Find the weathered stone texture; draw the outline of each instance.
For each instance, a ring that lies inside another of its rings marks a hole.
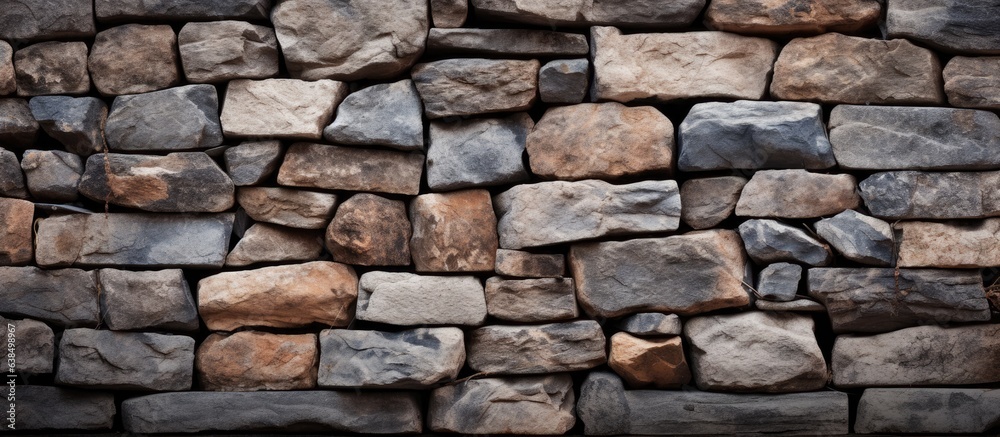
[[[448,193],[426,194],[416,197],[410,204],[410,220],[414,226],[410,243],[411,253],[417,272],[455,272],[490,271],[494,269],[496,252],[498,248],[496,221],[489,192],[485,190],[467,190]]]
[[[187,23],[180,31],[177,36],[181,62],[186,80],[195,83],[209,83],[222,82],[234,79],[261,79],[276,76],[279,70],[279,63],[278,43],[273,29],[239,21],[217,21],[204,23]]]
[[[467,18],[469,9],[468,0],[429,0],[430,13],[433,27],[438,28],[455,28],[462,27]]]
[[[616,323],[619,329],[635,336],[646,337],[674,336],[682,334],[682,323],[679,317],[675,314],[651,313],[638,313],[623,318]]]
[[[729,217],[735,209],[741,193],[747,182],[745,178],[738,176],[723,176],[713,178],[689,179],[681,185],[680,192],[682,208],[681,213],[681,219],[688,225],[695,229],[706,229],[717,225]]]
[[[590,79],[590,64],[588,59],[573,59],[569,60],[555,60],[542,65],[539,71],[539,93],[541,101],[547,103],[560,103],[573,104],[580,103],[586,98]]]
[[[403,326],[412,325],[458,325],[475,326],[482,325],[487,315],[487,307],[483,287],[479,280],[472,276],[423,276],[410,273],[380,272],[369,272],[362,275],[358,290],[357,319]]]
[[[96,37],[88,59],[88,68],[96,89],[103,95],[110,96],[145,93],[178,85],[181,80],[177,50],[177,38],[172,28],[166,25],[127,24],[101,31]]]
[[[464,334],[460,329],[452,327],[440,328],[419,328],[393,333],[386,332],[336,329],[322,331],[319,338],[322,351],[319,367],[319,387],[347,388],[375,387],[380,388],[422,389],[455,379],[465,362]]]
[[[997,12],[1000,2],[993,0],[978,1],[960,0],[894,0],[888,2],[886,14],[886,30],[889,37],[900,37],[916,40],[947,52],[982,54],[1000,54],[1000,23]]]
[[[13,61],[13,55],[14,51],[10,44],[0,39],[0,96],[12,94],[16,92],[16,76]]]
[[[861,214],[853,210],[847,210],[833,217],[820,220],[814,224],[815,232],[825,240],[843,256],[849,260],[868,265],[885,266],[892,266],[895,262],[894,256],[895,250],[894,237],[891,225],[884,221]],[[874,201],[868,199],[862,182],[862,197],[866,198],[865,203],[871,210]]]
[[[298,390],[316,387],[317,364],[319,357],[316,334],[283,335],[252,331],[241,331],[229,335],[216,333],[210,334],[197,349],[196,364],[200,389],[213,391]]]
[[[517,322],[549,322],[576,318],[578,313],[573,280],[566,278],[555,278],[508,280],[498,277],[493,277],[486,280],[485,293],[489,315],[502,320]]]
[[[415,86],[410,79],[392,83],[374,85],[349,94],[337,108],[336,117],[332,123],[323,130],[323,135],[326,140],[340,144],[370,146],[386,146],[402,150],[421,150],[424,146],[424,130],[422,116],[423,106]]]
[[[865,204],[874,216],[888,220],[911,219],[945,219],[982,218],[1000,215],[1000,172],[933,172],[900,171],[877,173],[859,183],[860,192]]]
[[[652,0],[626,0],[613,3],[593,2],[569,2],[554,0],[541,0],[529,2],[514,0],[470,0],[477,14],[482,17],[549,26],[561,26],[584,27],[594,25],[604,25],[626,27],[635,27],[674,28],[686,26],[695,20],[705,5],[705,0],[684,0],[668,2]]]
[[[166,21],[220,20],[231,19],[258,20],[266,19],[273,0],[217,0],[210,2],[190,0],[95,0],[95,13],[100,22],[143,21],[147,20]]]
[[[464,59],[449,59],[416,65],[410,74],[423,101],[426,116],[432,119],[450,116],[460,116],[499,112],[511,112],[527,110],[535,103],[537,93],[539,61],[535,60],[521,61],[511,60]]]
[[[756,290],[760,298],[771,301],[782,302],[787,302],[795,300],[796,296],[802,276],[802,267],[796,264],[782,263],[775,263],[767,266],[760,271]]]
[[[631,389],[649,387],[660,389],[677,389],[691,381],[691,373],[686,360],[681,338],[677,337],[661,339],[646,339],[638,338],[620,331],[611,337],[610,344],[609,365],[626,383]]]
[[[56,384],[82,387],[145,391],[180,391],[192,388],[195,340],[187,336],[146,333],[129,333],[81,328],[64,330],[59,346],[59,361],[55,377]]]
[[[860,400],[855,428],[856,432],[866,434],[916,433],[935,434],[977,434],[987,432],[1000,421],[1000,390],[984,388],[967,389],[957,388],[896,388],[880,389],[865,389]]]
[[[945,92],[951,105],[961,107],[985,109],[1000,109],[1000,77],[994,73],[1000,68],[1000,57],[970,57],[956,56],[949,61],[943,71]]]
[[[248,229],[228,255],[226,261],[226,266],[244,266],[267,262],[282,262],[309,261],[319,259],[323,248],[321,232],[284,227],[267,223],[255,223]]]
[[[486,118],[462,120],[455,122],[432,121],[429,128],[430,140],[426,163],[428,184],[432,191],[444,191],[464,188],[518,183],[528,181],[529,175],[523,162],[527,138],[535,123],[527,113],[518,113],[502,118]]]
[[[34,0],[13,2],[7,4],[0,16],[0,39],[9,40],[32,40],[71,39],[92,37],[95,33],[94,12],[93,3],[88,1],[68,0]]]
[[[32,242],[33,222],[35,206],[32,202],[18,199],[0,198],[0,265],[23,265],[33,261],[34,253]]]
[[[220,118],[223,131],[227,137],[284,138],[320,139],[324,127],[329,123],[336,108],[348,93],[347,85],[342,82],[327,80],[306,81],[291,79],[268,79],[260,80],[239,79],[228,82],[225,99]]]
[[[368,191],[412,195],[418,195],[424,160],[424,156],[419,154],[379,150],[360,149],[307,143],[296,143],[289,148],[279,171],[277,180],[280,185],[354,191]]]
[[[87,156],[105,150],[105,140],[104,129],[108,115],[108,106],[100,99],[93,97],[42,96],[30,99],[29,105],[32,115],[48,135],[63,144],[67,151],[83,156]]]
[[[859,207],[861,200],[856,191],[856,180],[851,174],[823,174],[811,173],[804,170],[765,170],[757,172],[743,188],[734,212],[739,216],[790,218],[810,218],[837,214],[846,210]]]
[[[134,151],[168,151],[212,148],[222,144],[223,136],[218,113],[218,97],[215,87],[210,85],[187,85],[153,92],[116,97],[112,105],[105,129],[108,146],[113,150]]]
[[[0,196],[11,198],[15,198],[24,199],[28,197],[23,174],[17,156],[11,151],[0,147]]]
[[[71,430],[75,432],[82,430],[110,430],[114,426],[116,410],[114,393],[36,385],[21,385],[16,388],[16,430]],[[60,414],[52,414],[53,410]]]
[[[195,302],[182,270],[140,271],[133,271],[110,269],[97,270],[97,282],[100,286],[100,296],[101,320],[110,330],[135,330],[146,329],[176,331],[196,331],[199,326],[199,318]]]
[[[467,355],[469,368],[475,371],[493,374],[534,374],[575,371],[589,369],[605,363],[607,359],[605,350],[606,340],[599,324],[592,320],[580,321],[533,326],[487,326],[472,331],[469,335]]]
[[[0,327],[6,335],[13,334],[15,341],[14,347],[16,356],[13,372],[23,375],[48,374],[53,373],[55,354],[55,336],[52,328],[40,321],[31,319],[16,320],[6,319],[0,315]],[[5,368],[5,373],[11,374],[9,366]],[[17,387],[18,395],[21,387]]]
[[[40,320],[58,327],[96,327],[100,319],[98,301],[98,293],[93,273],[77,269],[42,270],[36,267],[0,267],[0,309],[2,313]]]
[[[817,266],[824,266],[833,261],[833,253],[829,246],[798,228],[774,220],[764,219],[751,219],[741,224],[738,229],[748,256],[755,262],[762,265],[779,262],[794,262]]]
[[[336,195],[332,194],[284,188],[260,187],[243,187],[238,190],[237,195],[238,202],[248,216],[254,220],[301,229],[322,229],[327,225],[333,215],[336,202]]]
[[[32,96],[58,94],[86,94],[90,89],[90,77],[88,73],[87,61],[88,49],[84,42],[43,42],[20,49],[14,54],[14,64],[16,73],[17,93],[21,96]]]
[[[432,28],[429,33],[427,43],[428,54],[474,54],[496,56],[535,56],[539,57],[576,56],[587,55],[589,50],[587,39],[584,35],[544,30],[514,29],[448,29]]]
[[[279,141],[273,140],[269,141],[245,141],[236,146],[228,148],[224,151],[225,169],[235,186],[246,186],[257,185],[263,182],[277,170],[283,156],[284,149]]]
[[[710,29],[739,33],[757,35],[818,34],[829,32],[856,33],[874,27],[881,14],[881,3],[877,0],[796,0],[792,1],[774,0],[712,0],[706,12],[705,23]]]
[[[39,130],[39,124],[33,117],[27,101],[22,99],[14,98],[2,98],[0,102],[0,143],[4,147],[12,150],[29,148],[33,146]]]
[[[412,230],[404,202],[397,200],[392,200],[366,193],[360,193],[349,198],[341,204],[326,231],[325,236],[326,245],[334,260],[343,263],[368,266],[375,265],[409,265],[411,261],[410,241]]]
[[[971,268],[1000,266],[1000,219],[993,218],[980,221],[958,222],[900,222],[893,227],[899,231],[897,266],[904,267]]]
[[[541,376],[474,379],[457,384],[439,388],[432,392],[428,408],[428,424],[431,431],[467,434],[525,434],[558,435],[569,431],[575,423],[575,399],[572,379],[566,374]]]
[[[497,249],[495,271],[499,275],[518,277],[539,278],[559,278],[565,274],[565,257],[561,254],[538,254],[522,251],[503,249]]]

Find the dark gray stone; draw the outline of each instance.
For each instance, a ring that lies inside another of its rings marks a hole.
[[[1000,54],[1000,0],[894,0],[889,2],[886,12],[886,30],[889,38],[904,38],[922,42],[944,51],[975,54]]]
[[[1000,390],[987,388],[869,388],[864,391],[859,403],[855,431],[861,434],[975,434],[983,433],[995,428],[1000,421]]]
[[[0,147],[0,197],[4,197],[24,199],[28,197],[28,193],[25,186],[24,176],[16,155],[12,152],[4,148]]]
[[[193,332],[199,328],[199,322],[196,305],[182,270],[142,271],[131,271],[111,269],[102,269],[97,272],[97,279],[101,289],[100,304],[102,321],[112,330],[138,330],[142,329]]]
[[[145,333],[130,333],[77,328],[64,331],[60,342],[58,363],[55,379],[56,384],[82,387],[145,391],[178,391],[191,389],[193,375],[195,340],[186,336]]]
[[[593,25],[629,28],[654,28],[661,29],[685,27],[695,20],[705,6],[706,0],[685,0],[670,2],[655,0],[628,0],[609,3],[599,2],[567,2],[555,0],[540,0],[527,3],[516,0],[470,0],[478,16],[486,18],[520,22],[549,26],[561,26],[584,27]]]
[[[225,168],[235,186],[247,186],[260,184],[273,174],[280,164],[283,151],[281,143],[276,140],[271,141],[249,141],[243,142],[237,146],[226,149],[224,153],[225,163]]]
[[[103,151],[105,147],[105,141],[103,129],[108,115],[107,105],[100,99],[93,97],[41,96],[32,98],[29,103],[30,110],[33,116],[47,134],[61,143],[68,151],[82,156],[86,156]]]
[[[826,312],[826,308],[822,304],[810,299],[800,298],[785,302],[777,302],[765,300],[755,300],[755,306],[758,310],[765,311],[779,311],[802,312]]]
[[[16,430],[71,430],[75,432],[82,430],[109,430],[113,428],[116,411],[114,395],[111,393],[36,385],[19,385],[16,390]]]
[[[91,37],[95,34],[94,11],[92,2],[75,0],[29,0],[13,2],[6,4],[0,16],[0,39],[7,40],[34,40],[73,39]]]
[[[537,60],[446,59],[416,65],[412,70],[411,75],[423,103],[426,116],[431,119],[453,116],[464,116],[491,113],[524,111],[532,107],[536,100],[538,73],[541,64]]]
[[[412,80],[407,79],[397,82],[371,86],[348,95],[337,108],[336,117],[323,131],[324,138],[329,141],[341,144],[371,146],[385,146],[403,150],[422,150],[424,146],[424,133],[422,117],[423,106]]]
[[[9,149],[24,149],[33,146],[39,129],[39,124],[33,117],[30,109],[26,100],[15,98],[2,98],[0,102],[0,144]]]
[[[542,102],[549,103],[557,103],[574,104],[583,102],[588,90],[590,66],[588,59],[572,59],[570,60],[554,60],[543,65],[539,71],[539,91]]]
[[[860,192],[865,204],[874,216],[888,220],[911,219],[945,219],[982,218],[1000,215],[1000,193],[997,189],[1000,185],[1000,172],[933,172],[900,171],[877,173],[859,183]]]
[[[472,54],[492,56],[523,57],[586,56],[590,50],[586,35],[542,30],[518,29],[487,29],[459,28],[453,29],[431,28],[427,40],[427,52],[431,54]]]
[[[428,409],[428,420],[430,431],[471,435],[506,434],[553,435],[564,434],[572,428],[576,419],[574,413],[575,403],[572,378],[566,374],[543,376],[473,379],[436,389],[432,392]]]
[[[108,144],[112,150],[137,151],[169,151],[212,148],[222,144],[223,138],[219,117],[218,97],[214,85],[187,85],[143,94],[120,96],[114,100],[105,130]]]
[[[817,234],[825,240],[847,259],[864,264],[880,266],[890,266],[894,264],[894,245],[892,228],[890,224],[879,219],[861,214],[853,210],[847,210],[835,216],[817,221],[814,226]],[[866,198],[865,203],[870,209],[875,199],[870,201]],[[861,196],[865,197],[863,187]]]
[[[527,113],[519,113],[507,117],[464,120],[450,123],[434,121],[430,124],[430,143],[426,161],[428,186],[435,191],[447,191],[462,188],[512,184],[526,181],[530,178],[523,162],[527,136],[535,123]]]
[[[261,79],[276,76],[279,71],[280,59],[277,40],[273,29],[240,21],[213,21],[204,23],[194,22],[185,24],[178,34],[178,47],[185,77],[191,83],[218,83],[236,79]]]
[[[735,209],[743,189],[748,180],[739,176],[723,176],[719,177],[696,179],[690,179],[684,182],[680,189],[681,202],[682,206],[681,217],[684,222],[695,229],[707,229],[717,225],[729,217]]]
[[[507,276],[533,278],[561,278],[565,273],[565,257],[561,254],[539,254],[522,251],[503,249],[498,249],[496,255],[495,272],[500,275]]]
[[[806,264],[814,266],[824,266],[830,264],[833,260],[833,254],[829,246],[799,229],[774,220],[764,219],[752,219],[745,222],[739,226],[739,232],[744,244],[747,253],[754,262],[763,265],[779,262],[790,262]]]
[[[636,336],[674,336],[681,335],[682,331],[682,324],[679,317],[675,314],[651,313],[638,313],[626,317],[617,322],[617,327],[623,331]]]
[[[19,374],[48,374],[53,372],[55,353],[55,338],[53,330],[46,324],[36,320],[28,319],[18,320],[6,319],[0,315],[0,330],[7,346],[8,335],[13,335],[14,341],[15,362],[13,372]],[[4,366],[4,373],[11,373],[8,366]]]
[[[267,20],[273,0],[216,0],[209,2],[194,0],[95,0],[95,11],[98,20],[102,22],[123,22],[152,20],[159,21],[181,21],[237,19],[246,20]]]
[[[796,264],[782,263],[775,263],[765,267],[760,273],[757,284],[757,291],[762,299],[781,302],[788,302],[794,300],[797,293],[799,284],[802,276],[802,267]]]
[[[0,267],[0,313],[26,317],[44,321],[58,327],[96,327],[99,323],[98,293],[93,272],[71,269],[42,270],[36,267]]]
[[[486,281],[485,292],[488,314],[502,320],[517,322],[550,322],[576,318],[578,314],[573,280],[568,278],[555,278],[508,280],[498,277],[492,277]]]
[[[319,338],[321,350],[318,377],[319,387],[422,389],[455,379],[465,362],[464,335],[459,328],[448,327],[444,328],[418,328],[394,333],[386,332],[338,329],[322,331]]]
[[[592,320],[580,321],[533,326],[486,326],[470,332],[467,353],[469,366],[472,370],[496,375],[511,374],[536,374],[585,370],[604,364],[607,360],[606,349],[606,340],[599,324]]]
[[[32,96],[62,94],[86,94],[90,89],[90,78],[88,72],[88,46],[82,42],[62,42],[51,41],[34,44],[20,49],[14,54],[14,64],[16,72],[17,92],[19,96]]]
[[[25,176],[28,190],[34,200],[46,202],[63,203],[74,202],[78,197],[78,187],[84,168],[83,163],[78,155],[67,152],[55,150],[26,150],[22,157],[21,166]]]

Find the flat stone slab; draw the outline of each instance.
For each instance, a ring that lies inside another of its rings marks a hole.
[[[289,228],[267,223],[255,223],[246,230],[243,236],[227,256],[226,266],[245,266],[259,263],[272,262],[285,263],[283,262],[310,261],[320,259],[323,248],[321,233],[316,231]]]
[[[11,4],[0,18],[0,39],[7,40],[40,40],[69,38],[74,39],[91,37],[95,34],[94,9],[92,3],[69,0],[44,0]]]
[[[864,434],[890,434],[894,433],[915,434],[975,434],[987,432],[1000,421],[1000,390],[994,389],[932,388],[872,388],[864,391],[859,403],[855,431]]]
[[[743,188],[735,209],[736,216],[791,218],[811,218],[837,214],[860,206],[861,199],[856,190],[856,180],[851,174],[820,174],[797,170],[766,170],[758,171]]]
[[[223,132],[229,138],[252,138],[309,139],[318,140],[322,137],[323,128],[329,124],[337,106],[348,93],[347,83],[325,79],[311,82],[293,79],[269,79],[259,80],[239,79],[228,82],[220,118]]]
[[[431,393],[428,409],[428,422],[430,430],[436,432],[470,434],[518,434],[557,435],[565,433],[572,428],[576,420],[574,413],[575,402],[572,379],[566,374],[539,376],[473,379],[456,384],[439,388]]]
[[[432,28],[428,34],[427,49],[428,54],[473,54],[524,57],[553,57],[584,56],[588,55],[589,47],[586,35],[542,30],[518,29],[489,29],[459,28],[450,29]]]
[[[319,338],[320,346],[322,350],[319,365],[318,383],[320,387],[425,389],[455,379],[464,365],[466,356],[463,332],[459,328],[448,327],[444,328],[419,328],[397,332],[389,332],[335,329],[322,331]]]
[[[358,289],[357,319],[396,325],[453,325],[478,326],[483,324],[487,315],[487,307],[483,286],[475,276],[428,276],[399,272],[369,272],[362,275]]]
[[[576,318],[579,314],[576,300],[573,280],[568,278],[549,278],[512,280],[499,277],[493,277],[486,280],[485,293],[489,315],[504,320],[516,322],[550,322]]]
[[[224,0],[209,2],[186,0],[95,0],[95,12],[98,20],[102,22],[137,21],[151,20],[162,21],[223,20],[227,19],[250,20],[268,19],[271,0]]]
[[[607,360],[606,349],[606,340],[599,324],[592,320],[579,321],[532,326],[505,326],[491,325],[474,330],[469,335],[467,354],[469,368],[477,372],[485,372],[492,375],[515,374],[536,374],[585,370],[604,364]]]
[[[81,328],[75,328],[64,331],[59,346],[58,364],[55,379],[56,384],[90,388],[147,391],[177,391],[190,390],[193,382],[195,339],[186,336],[145,333],[129,333]]]
[[[114,393],[37,385],[17,385],[16,390],[16,430],[22,431],[33,430],[109,430],[113,428],[116,411]],[[56,411],[60,414],[50,414]]]
[[[43,270],[33,266],[27,267],[0,267],[0,312],[40,320],[58,327],[96,327],[100,322],[97,288],[93,272],[76,269],[57,269]]]
[[[952,52],[978,54],[1000,54],[1000,23],[996,19],[995,8],[1000,7],[1000,3],[995,0],[980,2],[972,2],[965,0],[949,0],[929,2],[917,0],[902,0],[888,3],[886,14],[886,30],[889,37],[901,37],[921,42],[946,52]]]
[[[294,228],[307,229],[321,229],[327,226],[334,214],[337,196],[333,194],[286,188],[270,187],[241,187],[237,192],[237,201],[250,218],[257,221],[275,224]]]
[[[1000,219],[992,218],[979,221],[955,222],[931,222],[905,221],[894,225],[898,236],[897,266],[902,267],[971,268],[1000,266]]]
[[[876,173],[864,180],[858,185],[865,204],[874,216],[888,220],[913,219],[945,219],[982,218],[1000,215],[1000,193],[996,192],[1000,184],[1000,171],[984,172],[934,172],[899,171]]]
[[[383,150],[360,149],[319,144],[297,143],[291,146],[287,152],[278,174],[278,183],[287,186],[416,195],[419,191],[424,161],[424,155]]]
[[[539,278],[561,278],[565,273],[565,257],[561,254],[547,254],[505,249],[498,249],[496,255],[495,272],[500,275],[514,277]]]
[[[477,16],[487,18],[549,26],[587,27],[593,25],[609,25],[625,27],[634,27],[677,28],[686,26],[695,20],[705,5],[706,0],[685,0],[670,2],[651,0],[626,0],[613,3],[585,2],[565,2],[557,0],[540,0],[529,3],[513,0],[470,0]]]
[[[705,13],[705,23],[710,29],[752,35],[777,35],[820,34],[830,32],[850,34],[857,33],[875,26],[881,14],[882,7],[878,0],[836,0],[806,1],[792,5],[766,0],[712,0]]]
[[[500,112],[514,112],[527,110],[535,103],[537,95],[538,75],[540,64],[538,60],[448,59],[415,65],[411,75],[422,100],[426,116],[431,119],[453,116],[461,116]]]

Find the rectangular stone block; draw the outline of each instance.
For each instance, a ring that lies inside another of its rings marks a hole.
[[[987,432],[1000,422],[1000,390],[984,388],[896,388],[878,389],[865,389],[859,403],[855,431],[860,434],[977,434]]]
[[[932,172],[899,171],[876,173],[859,183],[860,192],[865,204],[874,216],[888,220],[913,219],[945,219],[982,218],[1000,215],[1000,172]]]
[[[485,288],[488,312],[491,316],[504,320],[519,322],[549,322],[576,318],[579,314],[576,300],[574,282],[569,278],[552,278],[509,280],[497,277],[487,279]]]
[[[482,283],[475,276],[429,276],[400,272],[384,272],[373,271],[364,274],[360,279],[358,290],[357,319],[403,326],[412,325],[454,325],[477,326],[483,324],[487,315],[487,308]]]
[[[992,218],[979,221],[947,222],[900,222],[896,224],[898,248],[897,266],[902,267],[972,268],[1000,266],[1000,218]]]
[[[589,369],[604,364],[607,360],[606,349],[606,339],[599,324],[592,320],[579,321],[532,326],[488,326],[477,329],[470,334],[467,353],[468,357],[468,365],[472,370],[495,375],[524,374],[536,374],[573,371]]]
[[[33,267],[0,267],[0,313],[26,317],[43,321],[58,327],[96,327],[100,320],[97,288],[93,272],[76,269],[60,269],[44,270]]]
[[[195,340],[187,336],[146,333],[132,333],[76,328],[64,331],[59,346],[58,364],[55,379],[55,384],[91,388],[98,388],[145,391],[175,391],[190,390],[193,384]]]
[[[238,79],[228,83],[220,119],[223,132],[227,137],[251,138],[284,138],[321,139],[324,126],[329,124],[337,106],[349,94],[346,83],[325,79],[311,82],[294,79],[272,79],[258,80]]]
[[[465,353],[464,334],[460,329],[452,327],[438,328],[419,328],[397,332],[337,329],[322,331],[319,338],[321,350],[318,379],[319,387],[423,389],[454,380],[465,363]]]
[[[76,432],[83,430],[112,430],[116,413],[115,398],[112,393],[37,385],[19,385],[16,389],[16,431],[55,430],[64,430]],[[5,420],[3,424],[6,432],[11,430],[5,426],[10,424]]]
[[[278,174],[278,183],[285,186],[306,187],[341,190],[415,195],[419,193],[424,157],[420,154],[368,149],[360,149],[318,144],[296,143],[289,148]]]
[[[13,335],[15,360],[12,372],[24,375],[44,374],[53,373],[55,353],[55,338],[53,330],[43,322],[30,319],[18,320],[6,319],[0,316],[0,330],[5,346],[10,346],[9,340]],[[9,374],[10,370],[9,362],[3,362],[8,365],[3,372]]]
[[[32,262],[34,253],[32,243],[32,227],[34,212],[34,203],[25,200],[6,198],[0,198],[0,265],[22,265]]]

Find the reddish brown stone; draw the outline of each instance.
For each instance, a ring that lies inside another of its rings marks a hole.
[[[32,229],[34,206],[32,202],[16,199],[0,198],[0,265],[22,265],[33,261]]]
[[[321,229],[325,227],[333,214],[337,195],[284,188],[260,187],[243,187],[238,190],[237,198],[240,205],[252,219],[259,221],[297,228],[308,229]]]
[[[411,252],[417,271],[432,272],[493,271],[498,243],[496,220],[489,192],[485,190],[466,190],[440,194],[427,194],[416,197],[411,203],[410,216],[413,227],[413,235],[411,241]]]
[[[609,362],[609,366],[622,377],[630,388],[639,388],[650,387],[660,389],[675,389],[689,383],[692,376],[685,358],[681,337],[650,339],[637,338],[623,331],[612,335]]]
[[[162,89],[177,85],[181,80],[177,50],[177,37],[169,25],[150,25],[128,24],[105,30],[97,34],[88,59],[89,70],[95,86],[102,95],[138,94]]]
[[[397,200],[392,200],[371,194],[363,193],[352,196],[340,205],[326,232],[326,245],[335,261],[350,264],[372,266],[401,265],[410,265],[410,240],[412,233],[404,202]]]
[[[383,150],[361,149],[316,144],[298,143],[292,145],[286,154],[278,175],[278,183],[285,186],[312,187],[325,189],[375,192],[414,195],[419,192],[424,160],[423,155]]]
[[[221,391],[293,390],[314,388],[316,384],[318,355],[317,338],[315,334],[283,335],[251,331],[242,331],[230,335],[214,333],[208,336],[197,351],[195,364],[202,390]]]
[[[709,4],[705,17],[705,24],[712,29],[737,33],[760,35],[814,34],[830,32],[855,33],[874,26],[880,17],[881,7],[879,0],[713,0]]]

